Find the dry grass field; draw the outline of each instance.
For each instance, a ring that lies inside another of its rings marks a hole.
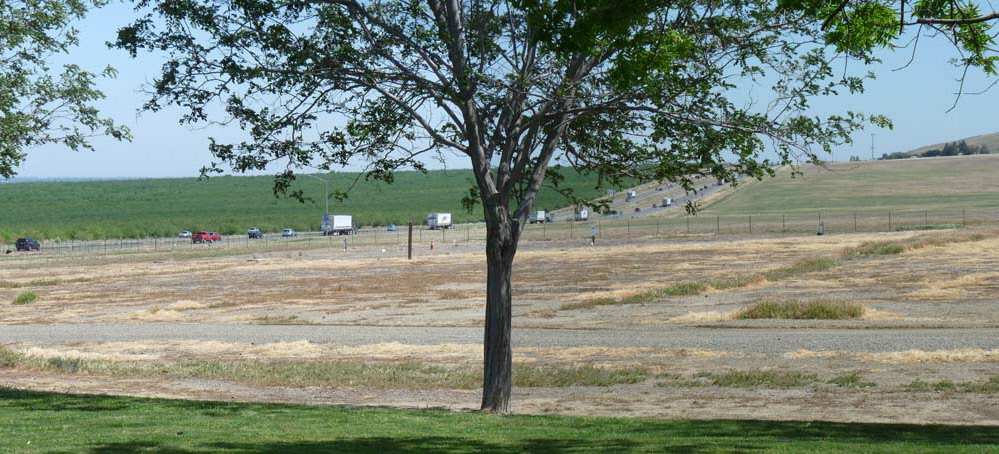
[[[602,242],[594,248],[580,240],[526,242],[519,253],[514,276],[514,329],[598,330],[630,336],[681,327],[712,335],[793,330],[822,338],[824,330],[976,330],[994,334],[999,326],[999,230],[966,230],[743,238],[709,235],[687,235]],[[192,324],[321,326],[479,327],[483,319],[485,268],[481,243],[459,242],[419,248],[411,261],[399,245],[358,246],[346,251],[321,246],[208,254],[196,251],[150,251],[94,255],[49,253],[0,257],[0,322],[4,325],[45,324],[95,324],[122,325]],[[999,424],[999,349],[856,351],[798,349],[754,354],[714,348],[591,347],[516,347],[514,412],[712,418],[817,419],[839,421]],[[404,340],[347,346],[296,339],[264,343],[170,340],[103,341],[96,338],[69,344],[19,341],[0,345],[0,384],[46,390],[230,400],[304,402],[470,409],[478,403],[480,345],[473,343],[416,344]],[[26,291],[36,294],[32,301],[14,304]]]

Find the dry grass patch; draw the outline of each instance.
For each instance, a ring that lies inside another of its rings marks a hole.
[[[804,349],[783,354],[785,359],[816,359],[849,358],[864,361],[872,361],[901,364],[929,362],[999,362],[999,349],[988,350],[980,349],[966,349],[931,351],[915,350],[892,352],[861,353],[834,351],[810,351]]]
[[[987,382],[954,382],[946,380],[934,382],[926,382],[917,380],[907,385],[905,389],[909,391],[925,392],[929,391],[946,392],[975,393],[999,393],[999,376],[994,376]]]
[[[716,386],[742,388],[762,388],[783,389],[805,386],[818,382],[818,376],[814,374],[794,371],[755,370],[741,371],[734,370],[718,373],[702,373],[694,376],[710,379],[711,384]]]
[[[762,275],[766,280],[773,282],[800,275],[813,272],[825,271],[833,268],[838,264],[834,258],[825,256],[819,256],[800,259],[787,266],[781,267],[764,272]]]
[[[934,246],[944,246],[949,244],[979,241],[989,238],[992,234],[964,232],[946,235],[922,235],[896,240],[865,241],[857,246],[846,248],[840,254],[847,258],[860,258],[870,256],[901,254],[906,251]]]
[[[848,302],[824,301],[801,302],[794,300],[780,300],[772,301],[766,300],[757,303],[746,309],[741,310],[735,314],[735,319],[790,319],[813,320],[839,320],[860,318],[864,313],[864,308],[860,304]]]

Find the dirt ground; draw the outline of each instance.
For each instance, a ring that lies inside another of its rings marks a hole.
[[[816,236],[735,238],[710,235],[638,239],[590,246],[582,242],[527,242],[520,248],[514,274],[514,328],[646,330],[659,326],[726,327],[766,330],[776,326],[806,330],[833,326],[872,330],[897,327],[997,329],[999,323],[999,232],[982,230],[985,238],[910,249],[900,254],[849,259],[840,255],[847,248],[869,241],[906,240],[915,237],[955,238],[967,232],[944,231]],[[370,326],[482,326],[485,270],[482,243],[454,242],[420,249],[411,261],[400,246],[369,246],[344,251],[319,247],[211,256],[176,252],[23,255],[0,259],[0,331],[4,324],[146,323],[311,324]],[[515,388],[514,412],[623,416],[829,420],[836,421],[999,424],[999,391],[912,391],[911,382],[986,383],[999,375],[999,350],[865,352],[803,351],[768,354],[636,348],[528,348],[515,351],[515,363],[652,369],[660,378],[603,387]],[[220,380],[116,377],[13,367],[0,370],[0,385],[49,390],[205,399],[475,409],[480,398],[476,389],[369,390],[362,387],[312,388],[261,387]],[[103,342],[97,339],[68,345],[23,342],[4,346],[32,358],[73,358],[129,362],[259,359],[350,359],[366,361],[411,361],[474,367],[481,358],[480,344],[413,345],[385,344],[350,346],[293,342],[259,345],[212,342]],[[773,281],[762,279],[744,286],[633,304],[581,305],[576,303],[620,299],[683,282],[710,282],[753,275],[815,257],[834,257],[837,266]],[[867,309],[861,319],[845,321],[733,320],[737,311],[766,298],[855,302]],[[746,388],[689,383],[690,377],[733,370],[799,371],[817,376],[810,384],[790,387],[756,386]],[[845,374],[856,374],[871,386],[839,386],[828,382]],[[39,295],[30,305],[9,303],[27,289]],[[661,377],[681,377],[687,384]]]

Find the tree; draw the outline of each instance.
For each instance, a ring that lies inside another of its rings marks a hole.
[[[119,140],[131,139],[127,128],[116,124],[110,119],[101,117],[93,103],[105,96],[95,88],[96,75],[72,64],[64,65],[60,74],[53,71],[48,61],[55,54],[67,53],[78,44],[77,31],[69,24],[83,17],[89,8],[102,6],[106,0],[71,0],[62,1],[16,0],[0,2],[0,88],[0,157],[0,177],[9,178],[16,174],[16,169],[26,157],[25,148],[47,144],[62,144],[73,150],[93,149],[88,140],[95,135],[107,135]],[[116,72],[108,66],[101,75],[112,78]]]
[[[623,178],[674,181],[693,191],[695,177],[705,175],[731,182],[740,174],[763,178],[777,165],[816,159],[816,153],[850,141],[850,133],[868,122],[890,127],[886,118],[849,112],[824,118],[807,115],[811,97],[863,90],[863,77],[838,72],[843,59],[872,63],[871,51],[897,38],[899,25],[891,2],[712,0],[625,2],[601,0],[552,1],[544,0],[290,0],[142,0],[136,7],[147,15],[120,30],[116,45],[136,56],[139,51],[165,52],[167,59],[147,106],[148,110],[174,104],[187,110],[181,122],[237,124],[248,132],[248,139],[239,143],[210,142],[215,161],[202,172],[259,170],[278,160],[287,167],[275,180],[275,191],[303,197],[289,188],[301,166],[327,169],[360,159],[368,162],[368,177],[391,181],[394,170],[407,167],[424,169],[425,159],[466,156],[476,177],[464,201],[469,210],[481,202],[487,225],[487,291],[485,315],[483,410],[508,412],[511,382],[511,296],[512,266],[523,227],[546,175],[557,183],[561,166],[593,173],[614,185]],[[739,94],[746,84],[764,85],[769,104]]]

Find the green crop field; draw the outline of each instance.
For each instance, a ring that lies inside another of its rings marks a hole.
[[[912,452],[999,453],[999,432],[995,427],[968,426],[840,423],[809,421],[670,420],[555,416],[507,416],[427,410],[214,402],[72,395],[0,389],[0,452],[175,453],[217,452],[234,453],[306,453],[329,452],[372,453],[483,453],[533,452],[555,453],[702,452],[799,452],[806,453],[880,452],[903,453]]]
[[[203,180],[194,178],[0,184],[0,241],[10,242],[13,237],[28,236],[49,239],[76,239],[127,238],[176,235],[180,230],[213,230],[228,234],[242,232],[254,225],[270,233],[288,227],[300,230],[319,230],[323,211],[324,182],[301,176],[290,189],[300,189],[313,201],[304,203],[272,195],[272,176],[221,176]],[[391,223],[424,222],[429,212],[452,212],[454,222],[479,221],[483,216],[479,206],[471,214],[461,208],[461,198],[468,193],[472,176],[470,170],[433,170],[425,174],[413,171],[397,173],[393,184],[366,181],[354,172],[318,175],[334,181],[330,190],[350,191],[348,199],[342,203],[331,200],[330,211],[335,214],[352,214],[357,226],[382,226]],[[578,197],[592,198],[605,194],[603,189],[597,187],[596,178],[565,171],[565,179],[559,186],[573,188]],[[551,189],[543,189],[535,206],[541,210],[550,210],[568,204],[563,197]]]
[[[825,169],[810,165],[800,167],[803,174],[792,178],[790,168],[781,169],[776,177],[748,183],[706,207],[703,214],[720,215],[770,213],[800,213],[821,211],[886,210],[927,210],[931,212],[956,211],[959,217],[962,208],[978,212],[999,210],[999,155],[983,155],[940,158],[832,163]]]

